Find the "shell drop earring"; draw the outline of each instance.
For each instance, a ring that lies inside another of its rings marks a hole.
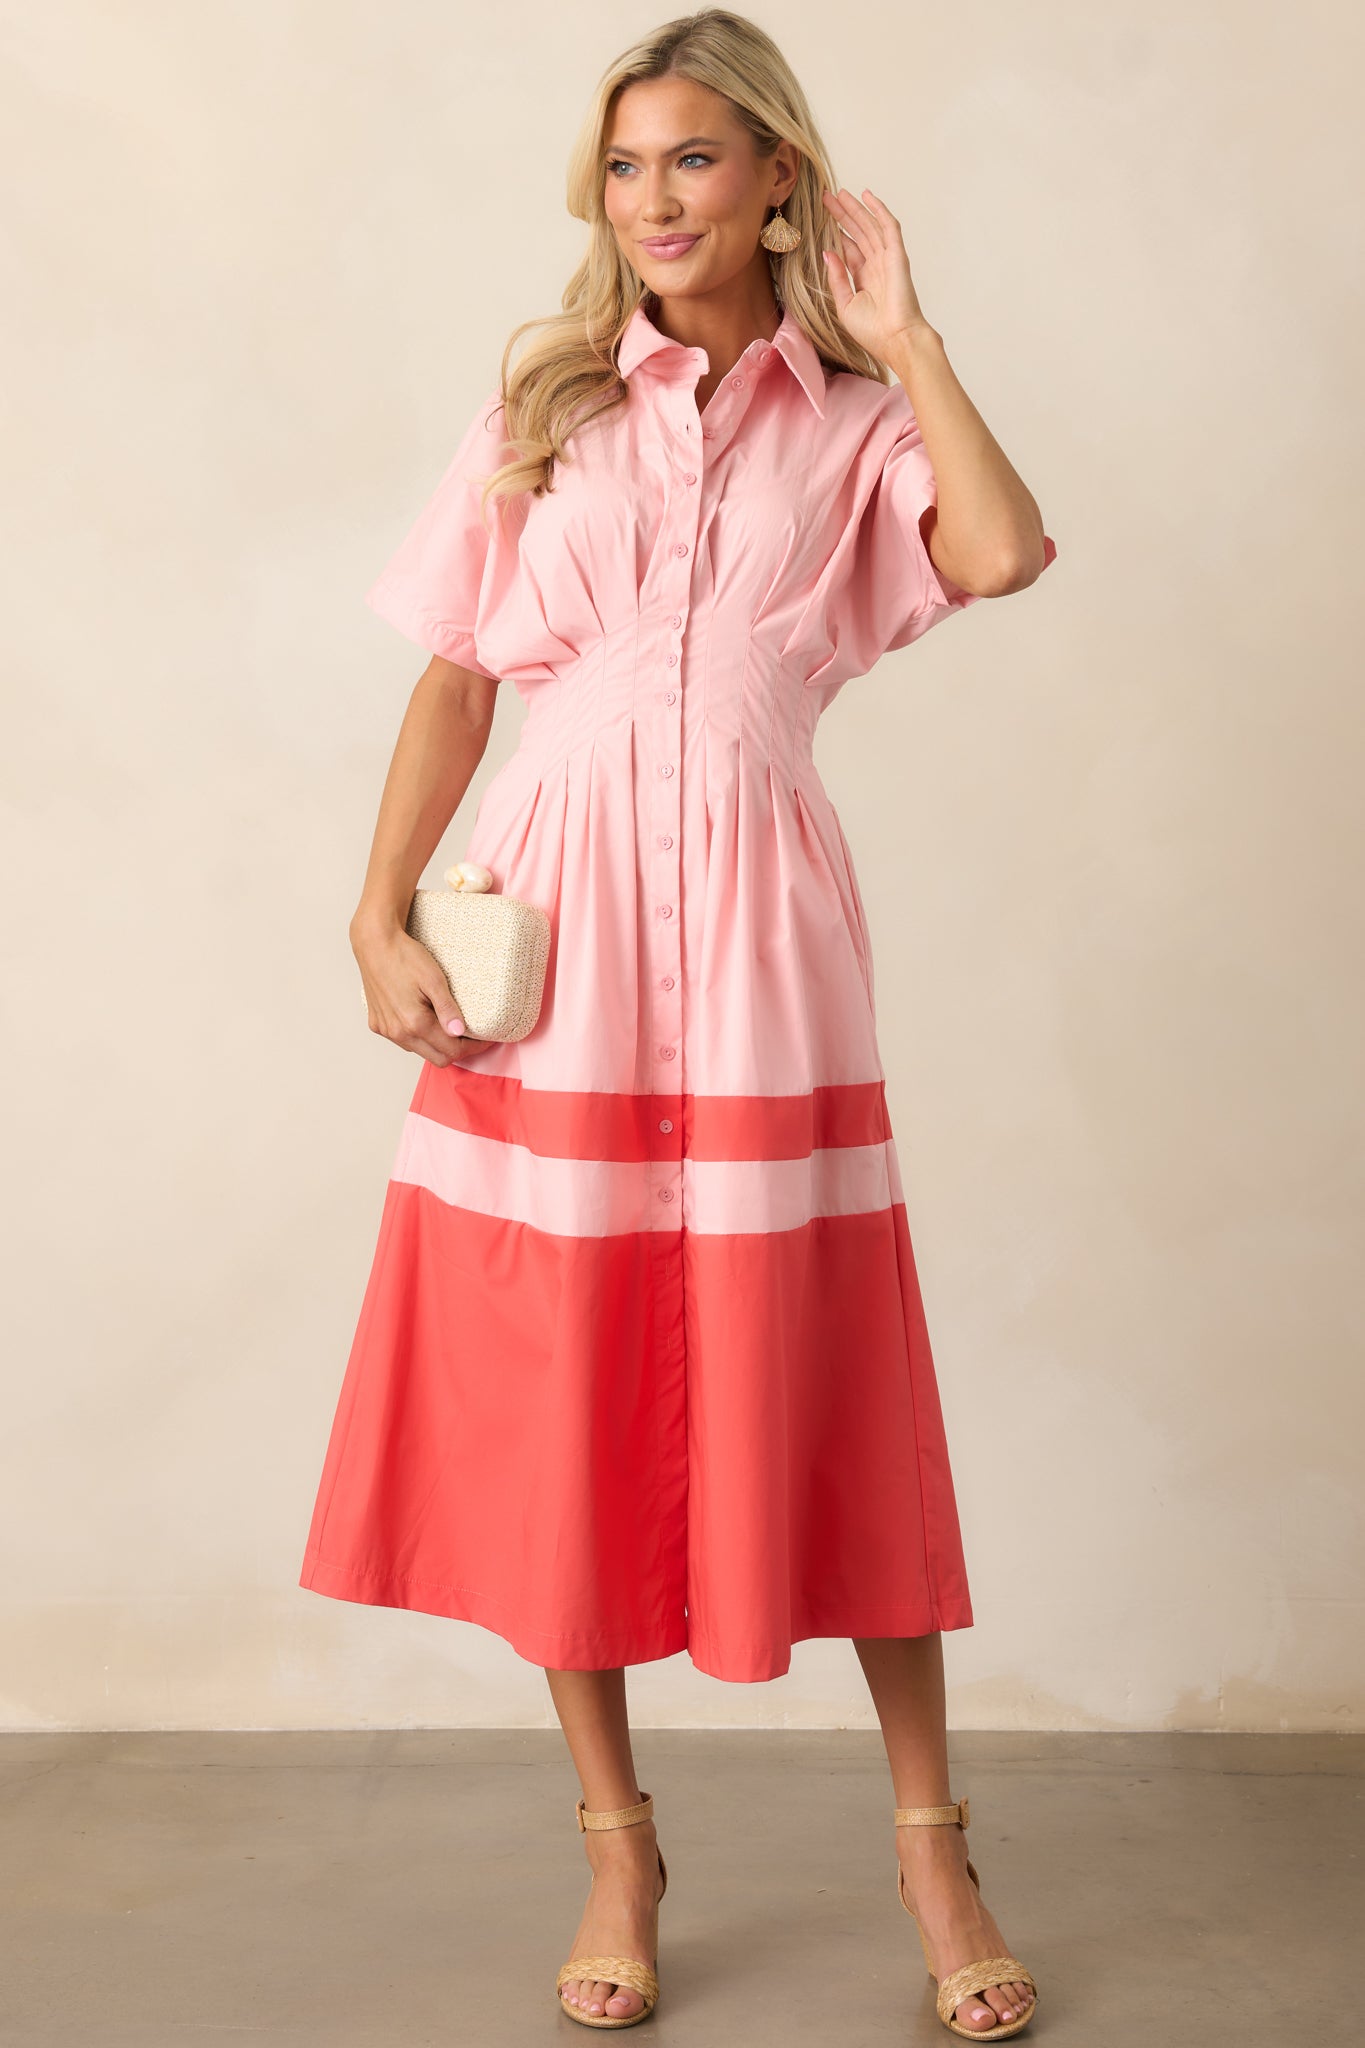
[[[776,253],[787,253],[798,245],[801,239],[801,231],[786,219],[779,207],[761,232],[759,239],[764,247]]]

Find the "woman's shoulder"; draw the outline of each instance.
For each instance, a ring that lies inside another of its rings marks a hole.
[[[836,455],[852,466],[878,468],[904,438],[918,438],[918,425],[905,388],[895,376],[887,383],[855,371],[839,370],[827,376],[824,425],[831,455]]]
[[[847,369],[830,370],[826,370],[827,411],[834,408],[842,420],[860,422],[870,426],[883,421],[900,421],[913,416],[906,388],[893,375],[887,382]]]

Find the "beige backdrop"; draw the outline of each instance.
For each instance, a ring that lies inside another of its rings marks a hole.
[[[873,930],[883,1048],[961,1504],[977,1624],[944,1639],[955,1727],[1345,1729],[1361,1710],[1361,702],[1356,605],[1361,537],[1359,18],[1343,5],[980,5],[828,11],[809,3],[757,9],[807,81],[842,183],[879,190],[902,219],[921,296],[964,382],[1040,501],[1060,558],[1032,591],[978,608],[848,687],[821,724],[816,758],[852,841]],[[543,1675],[474,1625],[325,1601],[295,1577],[415,1060],[366,1033],[346,936],[393,736],[424,658],[365,610],[361,595],[441,471],[517,320],[555,308],[584,236],[563,213],[563,165],[587,92],[610,55],[659,16],[635,7],[224,4],[5,5],[7,719],[7,1243],[12,1256],[0,1494],[6,1536],[0,1717],[13,1729],[549,1723]],[[676,1657],[632,1675],[640,1724],[874,1725],[850,1645],[803,1643],[781,1681],[725,1687]],[[520,705],[508,688],[488,757],[427,879],[461,851],[480,789],[515,744]]]

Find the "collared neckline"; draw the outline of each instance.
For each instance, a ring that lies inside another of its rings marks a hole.
[[[825,374],[816,347],[789,310],[784,308],[780,325],[771,342],[756,337],[739,361],[748,359],[752,351],[759,351],[764,358],[769,351],[781,354],[804,391],[818,416],[824,417]],[[693,350],[661,332],[639,304],[635,308],[624,329],[617,350],[617,365],[621,375],[628,379],[641,362],[664,349],[706,360],[705,350]]]

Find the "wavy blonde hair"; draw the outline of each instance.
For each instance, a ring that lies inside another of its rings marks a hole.
[[[794,251],[770,256],[775,293],[808,335],[829,368],[889,382],[887,366],[856,343],[836,318],[821,251],[839,249],[835,226],[821,198],[822,189],[839,189],[803,91],[775,42],[747,17],[710,7],[666,23],[623,52],[603,73],[571,155],[567,180],[567,210],[590,226],[588,251],[562,294],[563,313],[520,322],[507,341],[499,373],[505,442],[518,452],[485,480],[481,503],[554,489],[554,469],[576,427],[627,402],[629,386],[616,367],[615,349],[637,305],[649,315],[658,301],[627,262],[605,211],[603,167],[608,126],[618,94],[630,83],[672,75],[684,77],[723,96],[751,135],[759,158],[772,157],[782,140],[793,144],[801,157],[797,180],[784,208],[802,238]],[[511,354],[519,337],[534,327],[543,330],[512,366]]]

